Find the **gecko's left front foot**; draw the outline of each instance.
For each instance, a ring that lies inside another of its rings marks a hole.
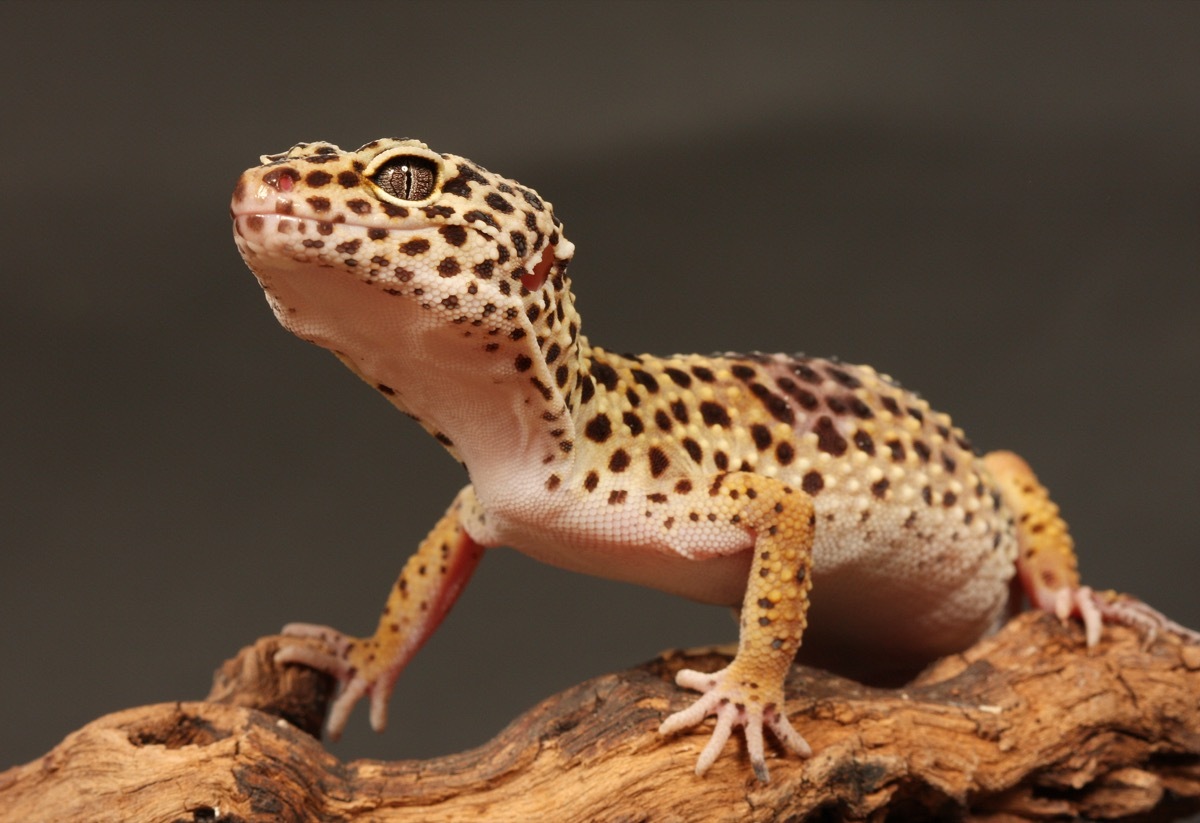
[[[710,715],[716,715],[716,726],[696,765],[696,774],[702,776],[715,761],[730,736],[734,726],[743,726],[749,756],[756,777],[765,784],[769,779],[764,754],[763,726],[768,727],[785,747],[801,757],[811,757],[811,747],[791,725],[784,711],[782,684],[770,687],[739,675],[736,660],[729,666],[715,673],[705,673],[687,669],[679,671],[676,678],[677,685],[705,693],[689,707],[671,715],[660,724],[659,733],[668,734],[694,726]]]

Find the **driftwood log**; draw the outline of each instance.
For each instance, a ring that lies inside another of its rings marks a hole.
[[[1162,636],[1147,647],[1133,630],[1110,626],[1099,648],[1086,652],[1079,627],[1030,612],[960,655],[941,660],[903,689],[875,689],[796,665],[788,678],[788,712],[816,752],[809,761],[770,755],[771,784],[755,783],[743,751],[732,742],[705,779],[691,771],[712,724],[667,740],[655,733],[660,719],[692,698],[672,685],[673,673],[683,666],[716,669],[728,658],[712,650],[676,652],[631,670],[591,680],[545,700],[479,749],[426,761],[340,761],[315,738],[330,694],[329,679],[299,667],[276,667],[271,661],[280,638],[264,638],[221,667],[207,701],[147,706],[105,716],[73,733],[44,757],[0,774],[0,821],[531,821],[707,821],[976,819],[1001,820],[1069,818],[1167,820],[1200,811],[1200,647]]]

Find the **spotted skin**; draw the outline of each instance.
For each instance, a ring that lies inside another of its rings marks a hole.
[[[767,781],[764,726],[791,752],[806,757],[811,749],[786,718],[783,679],[799,649],[835,649],[863,670],[909,667],[967,647],[1002,619],[1014,575],[1035,606],[1084,619],[1089,643],[1097,643],[1103,618],[1196,636],[1138,603],[1080,586],[1071,539],[1057,509],[1026,464],[1008,452],[979,457],[949,418],[872,368],[801,356],[750,354],[652,356],[616,354],[591,345],[582,334],[566,272],[574,251],[550,205],[532,190],[460,157],[434,152],[418,141],[383,139],[349,152],[327,143],[302,143],[244,172],[232,199],[235,241],[281,323],[298,336],[329,349],[382,396],[429,431],[467,470],[471,480],[401,572],[373,638],[354,638],[320,626],[291,624],[286,633],[324,638],[328,654],[297,643],[279,657],[329,671],[343,684],[328,725],[336,737],[356,701],[369,695],[373,728],[383,728],[388,697],[400,672],[452,605],[486,547],[509,546],[566,569],[642,584],[712,604],[741,605],[739,650],[729,666],[716,673],[680,672],[678,684],[704,693],[696,702],[664,719],[661,730],[673,734],[715,715],[716,727],[696,766],[700,774],[712,766],[734,727],[743,727],[752,770]]]

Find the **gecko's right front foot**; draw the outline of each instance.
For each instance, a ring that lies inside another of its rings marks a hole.
[[[743,727],[752,768],[758,780],[767,784],[769,777],[764,755],[763,726],[768,727],[785,747],[799,756],[807,758],[812,754],[811,747],[791,725],[784,711],[782,684],[776,688],[762,688],[756,683],[738,675],[736,659],[731,665],[717,672],[707,673],[686,669],[677,672],[676,683],[680,686],[705,693],[689,707],[671,715],[662,722],[659,731],[663,734],[670,734],[696,725],[710,715],[716,716],[716,725],[710,739],[698,759],[695,770],[702,777],[715,761],[730,736],[734,725]]]
[[[377,642],[372,638],[351,637],[329,627],[312,624],[295,623],[284,626],[282,634],[288,637],[320,639],[330,651],[320,651],[307,644],[284,645],[275,655],[275,662],[304,665],[329,675],[339,683],[338,694],[329,707],[326,726],[330,739],[335,741],[341,736],[354,705],[365,696],[370,696],[370,723],[373,730],[382,732],[387,722],[387,703],[402,667],[389,668],[383,665],[376,651]]]

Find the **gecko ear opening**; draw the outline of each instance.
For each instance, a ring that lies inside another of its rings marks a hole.
[[[540,261],[531,272],[523,273],[520,278],[523,287],[531,292],[537,291],[544,284],[553,265],[555,258],[555,245],[549,243],[544,250]]]

